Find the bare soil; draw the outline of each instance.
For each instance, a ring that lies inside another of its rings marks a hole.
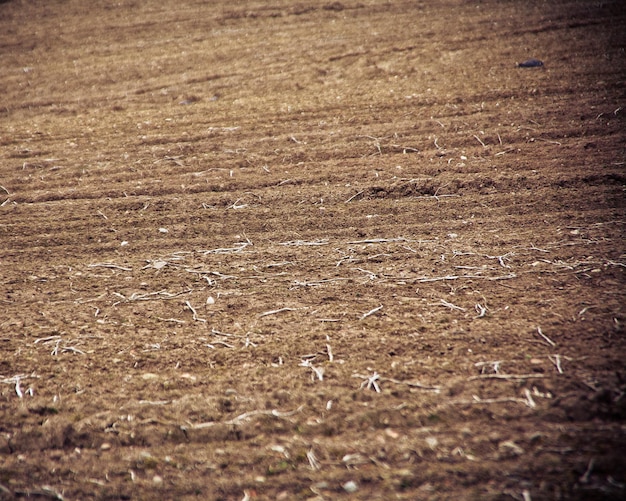
[[[621,1],[401,0],[144,1],[11,0],[0,6],[0,499],[425,500],[455,499],[506,500],[624,499],[626,495],[625,183],[626,137],[626,15]],[[544,65],[524,69],[517,64],[533,57]]]

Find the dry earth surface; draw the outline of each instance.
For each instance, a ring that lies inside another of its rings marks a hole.
[[[626,17],[622,1],[403,0],[139,1],[11,0],[0,4],[0,499],[426,500],[445,499],[515,500],[622,499],[626,496],[625,188],[626,132]],[[515,63],[539,57],[545,65],[523,69]]]

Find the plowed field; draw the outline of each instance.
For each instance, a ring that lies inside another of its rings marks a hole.
[[[626,496],[626,249],[626,13],[621,1],[403,0],[142,1],[0,1],[0,499],[423,500],[525,500],[622,499]],[[519,67],[533,57],[543,65]]]

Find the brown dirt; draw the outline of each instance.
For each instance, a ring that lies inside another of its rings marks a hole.
[[[362,499],[622,499],[626,494],[625,196],[626,15],[620,1],[315,1],[12,1],[0,3],[0,306],[0,498],[44,497],[60,499]],[[518,68],[516,63],[534,56],[544,60],[543,68]]]

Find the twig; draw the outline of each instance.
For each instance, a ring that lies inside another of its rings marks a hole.
[[[64,346],[60,346],[63,340],[59,335],[55,336],[51,336],[44,338],[39,338],[34,341],[34,344],[50,344],[54,342],[54,347],[51,353],[52,356],[58,356],[59,352],[63,353],[67,352],[71,352],[84,355],[87,353],[73,346],[68,346],[66,340]]]
[[[479,375],[468,377],[468,381],[478,380],[485,379],[492,379],[515,380],[521,380],[535,378],[542,378],[546,377],[542,374],[521,374],[517,375],[511,374],[483,374]]]
[[[238,206],[238,202],[242,199],[237,199],[234,203],[227,207],[227,208],[232,209],[242,209],[248,207],[248,204],[239,204]]]
[[[445,299],[440,299],[440,303],[429,304],[429,306],[441,305],[449,308],[455,310],[462,311],[466,311],[466,309],[455,305],[444,300]]]
[[[370,139],[374,141],[375,146],[377,149],[379,155],[382,155],[382,152],[380,144],[380,139],[372,136],[367,135],[363,135],[358,137],[362,137]]]
[[[549,140],[541,138],[531,138],[529,142],[532,142],[536,140],[541,141],[548,143],[557,145],[561,146],[563,144],[557,141]]]
[[[563,374],[563,370],[561,366],[561,362],[560,355],[556,354],[554,356],[548,356],[549,360],[554,364],[557,370],[560,374]]]
[[[72,346],[64,346],[61,351],[64,352],[72,352],[80,354],[85,355],[85,352]]]
[[[592,472],[593,468],[595,464],[595,458],[591,458],[589,461],[587,468],[585,472],[579,479],[580,483],[581,483],[585,484],[589,482],[589,478]]]
[[[477,311],[478,315],[475,317],[473,318],[482,318],[486,316],[487,312],[487,307],[483,307],[480,303],[477,303],[475,306],[475,310]]]
[[[359,320],[363,320],[373,314],[379,311],[383,308],[383,305],[381,305],[367,312],[360,317]]]
[[[531,395],[531,391],[526,388],[524,390],[524,394],[526,398],[527,402],[527,405],[531,408],[535,408],[536,406],[536,404],[533,399]]]
[[[216,254],[222,254],[235,253],[240,252],[251,244],[247,242],[241,242],[238,246],[229,248],[220,248],[200,251],[203,255]]]
[[[168,322],[180,324],[184,324],[186,323],[185,321],[174,318],[166,318],[156,317],[158,321],[159,320],[164,322]]]
[[[195,424],[189,423],[189,426],[181,426],[182,430],[191,429],[203,429],[215,426],[220,424],[231,425],[239,425],[253,417],[262,415],[266,415],[281,418],[289,417],[298,413],[305,407],[303,405],[292,411],[282,412],[275,409],[267,411],[263,410],[256,410],[244,413],[230,420],[219,422],[220,421],[212,422],[208,422]]]
[[[347,281],[351,279],[347,278],[331,278],[329,279],[322,279],[314,281],[308,281],[302,282],[298,280],[294,281],[293,285],[290,289],[297,287],[316,287],[324,285],[328,283],[339,281]]]
[[[358,268],[352,268],[355,270],[366,274],[369,276],[370,280],[373,280],[379,277],[373,272],[372,271],[356,267]]]
[[[530,250],[532,250],[544,253],[548,253],[551,251],[544,249],[542,249],[537,247],[532,243],[531,242]]]
[[[425,385],[418,382],[404,381],[399,380],[391,378],[387,378],[379,377],[379,381],[386,381],[391,382],[397,384],[403,384],[411,387],[434,391],[438,393],[440,392],[440,387],[436,386]]]
[[[225,342],[226,341],[218,340],[217,340],[212,343],[210,343],[206,344],[206,346],[212,349],[216,349],[215,348],[214,344],[219,344],[227,347],[228,348],[234,349],[236,347],[235,346]]]
[[[23,393],[21,389],[20,382],[20,378],[21,377],[17,376],[15,378],[15,391],[18,397],[19,398],[23,398]]]
[[[529,403],[527,399],[518,398],[512,397],[494,398],[488,399],[482,399],[478,396],[474,395],[472,400],[461,400],[451,401],[450,404],[458,405],[479,404],[505,403],[513,402],[517,403],[521,403],[529,407]]]
[[[15,490],[14,493],[16,497],[24,497],[28,498],[35,497],[41,497],[55,500],[60,501],[65,501],[65,498],[59,493],[54,490],[48,486],[43,486],[39,489],[31,490]]]
[[[485,367],[489,365],[491,365],[494,373],[499,373],[500,366],[502,362],[503,361],[497,360],[499,361],[478,362],[477,361],[474,365],[477,367],[481,367],[481,374],[485,374]]]
[[[425,385],[418,382],[404,381],[391,378],[382,377],[375,371],[371,376],[367,376],[359,374],[353,374],[352,377],[366,380],[361,384],[360,388],[373,389],[378,392],[381,392],[378,382],[382,382],[384,381],[396,384],[401,384],[420,389],[432,391],[439,393],[441,389],[440,387],[436,386]]]
[[[315,375],[311,377],[314,381],[316,375],[320,381],[324,381],[323,380],[324,369],[313,366],[310,359],[304,359],[306,360],[302,360],[299,366],[311,368],[314,374]]]
[[[482,148],[487,148],[487,147],[483,141],[476,135],[474,133],[473,137],[484,147]]]
[[[381,243],[404,242],[409,242],[411,241],[403,237],[398,237],[396,238],[390,238],[388,239],[384,238],[380,238],[368,239],[356,241],[349,241],[348,244],[368,244]]]
[[[195,273],[199,275],[212,275],[224,280],[229,279],[234,279],[238,277],[231,275],[226,275],[216,271],[197,269],[186,268],[185,271],[191,273]],[[208,277],[203,277],[208,280],[209,280]]]
[[[320,470],[321,466],[316,457],[312,449],[307,452],[306,456],[309,462],[310,468],[315,471]]]
[[[34,344],[43,343],[45,343],[44,344],[54,340],[54,341],[62,339],[61,338],[61,336],[57,335],[53,335],[55,336],[51,336],[43,338],[37,338],[34,342]]]
[[[191,302],[187,301],[185,303],[186,305],[192,313],[193,317],[192,317],[194,321],[205,322],[206,322],[206,319],[199,318],[196,311],[190,303]]]
[[[241,337],[236,335],[222,332],[217,330],[214,328],[211,329],[211,334],[218,336],[229,337]]]
[[[491,281],[495,281],[512,279],[517,277],[517,275],[513,273],[509,273],[511,274],[500,276],[492,277],[488,277],[480,275],[450,275],[438,277],[420,277],[416,280],[421,283],[429,282],[444,281],[456,280],[461,279],[482,279]]]
[[[132,268],[125,267],[111,263],[96,263],[88,265],[88,267],[102,267],[114,269],[119,269],[125,271],[132,271]]]
[[[497,259],[502,268],[512,268],[508,265],[503,261],[510,256],[514,256],[516,254],[513,252],[509,252],[502,255],[496,255],[496,256],[485,254],[478,254],[471,252],[463,252],[453,251],[453,257],[470,255],[471,256],[476,255],[484,257],[490,259]]]
[[[0,185],[0,187],[2,190],[6,192],[7,197],[0,205],[0,207],[2,207],[9,202],[10,198],[10,194],[9,192],[4,186]]]
[[[555,347],[556,345],[556,343],[554,342],[544,334],[543,333],[540,326],[538,326],[537,329],[538,333],[550,346]]]
[[[267,311],[260,314],[259,313],[259,318],[267,316],[272,315],[286,311],[295,311],[299,309],[297,308],[284,307],[279,309]]]
[[[126,297],[120,293],[115,292],[111,293],[120,298],[121,300],[114,303],[113,302],[113,306],[117,306],[119,304],[123,302],[139,301],[162,300],[174,299],[184,294],[191,292],[191,290],[183,291],[176,293],[170,293],[166,290],[162,290],[154,292],[143,294],[132,293],[130,296]]]
[[[382,392],[381,391],[380,387],[377,381],[381,378],[378,373],[374,372],[371,376],[361,376],[356,374],[352,376],[355,377],[365,378],[365,381],[360,385],[360,389],[373,389],[378,393]]]
[[[317,246],[326,245],[329,243],[327,239],[319,239],[321,240],[312,241],[308,241],[298,240],[279,243],[279,245],[286,246]]]
[[[343,203],[348,203],[352,201],[354,199],[360,195],[364,193],[365,190],[362,190],[352,196]]]

